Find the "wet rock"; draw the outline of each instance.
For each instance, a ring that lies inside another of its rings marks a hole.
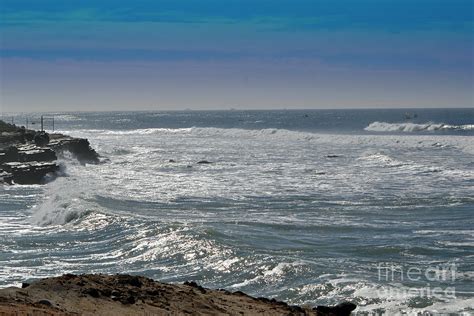
[[[41,161],[52,161],[57,160],[57,157],[54,151],[48,148],[43,149],[33,148],[21,148],[20,146],[18,154],[18,161],[22,162]]]
[[[211,164],[212,162],[205,160],[200,160],[202,161],[198,161],[197,164]]]
[[[2,171],[0,168],[0,184],[13,184],[13,176],[12,174],[5,171]]]
[[[53,162],[38,162],[28,162],[24,163],[20,162],[12,162],[3,164],[2,167],[8,173],[12,174],[12,179],[14,183],[21,184],[42,184],[46,175],[53,173],[59,170],[59,166]]]
[[[33,141],[35,136],[35,132],[33,131],[25,131],[25,133],[23,135],[24,141],[28,142],[32,142]]]
[[[98,153],[93,149],[92,149],[88,140],[80,138],[73,138],[62,135],[55,134],[49,145],[49,147],[57,153],[69,152],[82,164],[91,163],[96,164],[100,162]]]
[[[0,151],[0,164],[10,162],[18,161],[19,159],[18,148],[15,146],[9,146]]]
[[[0,120],[0,184],[43,184],[49,175],[55,175],[59,168],[58,164],[52,162],[57,160],[57,153],[61,153],[67,151],[71,152],[82,164],[89,163],[99,163],[99,156],[95,150],[91,148],[88,140],[74,138],[60,134],[49,134],[45,132],[36,132],[4,123]]]
[[[28,283],[23,282],[21,286],[21,288],[26,288],[30,286],[30,284]]]
[[[33,142],[39,147],[43,147],[47,145],[49,143],[50,139],[49,135],[46,132],[42,131],[36,133],[33,139]]]
[[[350,316],[352,311],[358,307],[354,304],[350,302],[343,302],[335,306],[330,307],[326,306],[317,306],[317,307],[313,309],[319,313],[317,314],[336,316]]]
[[[18,132],[4,132],[0,131],[0,144],[13,144],[20,143],[24,142],[24,138],[22,134]]]

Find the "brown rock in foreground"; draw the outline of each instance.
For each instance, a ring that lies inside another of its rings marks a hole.
[[[191,281],[181,285],[164,284],[144,277],[125,275],[74,275],[68,274],[60,277],[49,278],[37,281],[30,285],[24,284],[23,288],[8,288],[0,290],[0,315],[337,315],[329,312],[320,313],[310,308],[303,308],[296,306],[290,306],[283,302],[262,298],[254,298],[241,292],[232,293],[224,290],[211,290],[203,288]]]

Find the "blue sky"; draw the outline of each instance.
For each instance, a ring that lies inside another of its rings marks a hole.
[[[175,1],[145,0],[124,1],[60,0],[0,0],[0,16],[1,106],[4,111],[116,110],[267,108],[425,107],[474,107],[473,80],[473,0],[467,0],[271,0],[199,0]]]

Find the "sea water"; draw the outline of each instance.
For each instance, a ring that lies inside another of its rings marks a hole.
[[[0,286],[19,285],[23,280],[69,273],[133,273],[168,282],[193,280],[206,287],[243,291],[252,295],[272,297],[294,304],[327,305],[349,300],[359,305],[358,311],[414,314],[421,311],[472,314],[474,303],[474,109],[395,110],[203,111],[149,112],[54,113],[56,129],[73,136],[87,138],[102,157],[103,164],[82,166],[71,157],[61,158],[62,176],[43,186],[0,186]],[[14,114],[15,123],[22,125],[26,115]],[[197,164],[204,159],[211,164]]]

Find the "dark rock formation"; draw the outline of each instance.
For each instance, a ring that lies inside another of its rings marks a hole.
[[[47,174],[56,172],[60,168],[56,163],[52,162],[57,159],[55,152],[48,148],[40,148],[33,145],[18,145],[16,146],[10,146],[0,151],[0,183],[4,183],[11,184],[15,183],[20,184],[42,184],[44,178]]]
[[[24,142],[31,142],[33,141],[36,134],[34,131],[25,131],[24,135],[23,133]]]
[[[81,164],[92,163],[99,163],[99,156],[96,151],[92,149],[87,139],[82,139],[74,138],[60,134],[49,134],[45,132],[36,132],[31,130],[27,130],[23,127],[19,128],[14,125],[8,124],[0,121],[0,183],[13,184],[42,184],[47,175],[56,173],[59,169],[59,165],[53,161],[57,161],[57,154],[62,154],[67,151],[79,160]]]
[[[8,162],[18,161],[19,159],[18,148],[14,146],[9,146],[0,151],[0,164],[2,164]]]
[[[356,309],[357,305],[354,304],[349,302],[344,302],[332,307],[324,306],[317,306],[317,307],[313,309],[318,312],[318,315],[337,316],[347,316],[351,315],[351,312]]]
[[[196,163],[198,164],[211,164],[212,162],[206,160],[202,160],[198,162]]]
[[[9,184],[13,184],[13,176],[12,174],[7,172],[0,169],[0,184],[4,183]]]
[[[59,170],[59,166],[53,162],[41,162],[34,161],[25,163],[19,162],[9,162],[2,165],[3,171],[11,175],[10,177],[15,183],[20,184],[42,184],[45,176],[50,173],[54,173]]]
[[[47,145],[48,144],[50,140],[49,136],[46,132],[42,131],[36,133],[33,139],[34,143],[39,147],[43,147]]]
[[[52,139],[49,144],[48,147],[55,151],[56,153],[61,154],[65,152],[69,152],[82,164],[90,163],[95,164],[100,162],[98,153],[93,149],[92,149],[88,140],[80,138],[74,138],[59,134],[52,134]]]
[[[23,162],[41,161],[43,162],[48,161],[52,161],[57,160],[56,154],[52,149],[48,148],[39,148],[33,145],[22,146],[18,147],[18,161]]]

